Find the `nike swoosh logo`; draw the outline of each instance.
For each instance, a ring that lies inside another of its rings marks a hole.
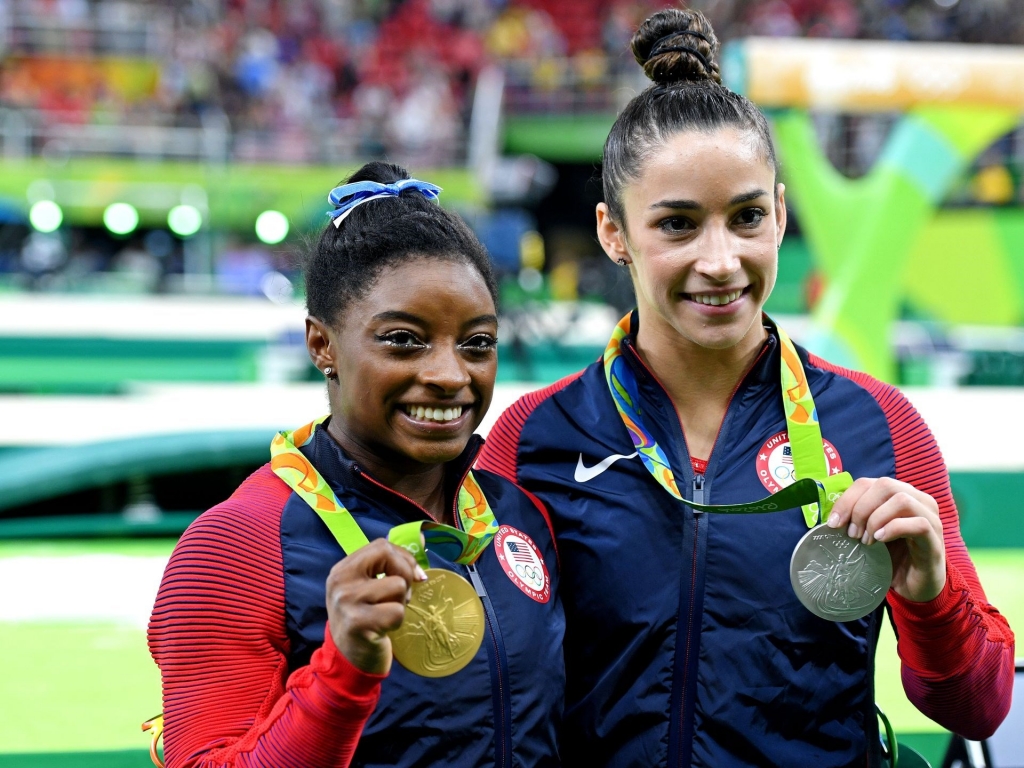
[[[579,483],[586,483],[606,471],[612,464],[621,459],[630,459],[638,456],[638,451],[628,455],[621,455],[615,454],[607,457],[592,467],[586,467],[583,462],[583,453],[580,454],[574,474],[574,479]]]

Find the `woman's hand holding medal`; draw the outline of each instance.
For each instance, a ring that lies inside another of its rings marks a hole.
[[[365,546],[338,562],[331,570],[326,585],[328,620],[332,638],[337,648],[353,665],[367,673],[386,674],[390,671],[393,655],[388,633],[402,625],[412,584],[426,580],[427,576],[409,552],[383,539],[379,539]]]
[[[939,595],[947,581],[942,525],[935,499],[910,485],[891,478],[860,478],[853,483],[836,502],[828,521],[830,528],[847,527],[847,535],[867,545],[883,541],[888,547],[893,566],[892,588],[901,596],[914,602],[928,602]]]

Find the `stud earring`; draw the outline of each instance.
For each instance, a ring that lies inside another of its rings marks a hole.
[[[333,367],[329,366],[323,370],[323,374],[328,378],[332,378],[334,371]]]
[[[620,266],[627,266],[629,262],[623,257],[621,257],[617,260],[617,264]]]

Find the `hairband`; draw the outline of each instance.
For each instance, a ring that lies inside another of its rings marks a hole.
[[[680,36],[692,36],[704,41],[713,49],[713,45],[708,37],[699,31],[691,30],[679,30],[667,34],[655,41],[651,48],[647,58],[649,59],[653,56],[665,52],[657,50],[660,44],[672,38]]]
[[[334,227],[338,228],[347,216],[358,206],[371,200],[389,197],[397,197],[404,191],[410,189],[417,191],[429,200],[436,201],[442,189],[436,185],[415,179],[404,179],[390,184],[368,181],[353,182],[335,188],[328,194],[328,200],[336,210],[327,213],[333,220]]]
[[[681,45],[660,48],[661,44],[672,38],[682,36],[691,36],[702,40],[713,48],[712,44],[708,37],[701,32],[690,30],[680,30],[663,36],[653,43],[647,58],[648,61],[655,56],[670,52],[687,52],[699,60],[703,66],[706,73],[710,75],[713,71],[708,59],[699,51],[691,46]]]
[[[697,58],[703,66],[704,70],[708,75],[712,75],[713,71],[710,64],[701,52],[689,46],[681,45],[679,46],[672,46],[664,48],[658,52],[659,55],[664,53],[673,52],[686,52]]]

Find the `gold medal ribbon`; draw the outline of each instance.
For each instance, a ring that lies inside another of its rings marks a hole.
[[[458,491],[457,511],[460,528],[429,521],[418,521],[397,526],[389,533],[389,540],[410,550],[423,568],[429,567],[420,540],[420,533],[429,549],[448,561],[467,565],[476,561],[490,543],[498,529],[496,519],[480,486],[470,470]],[[279,432],[271,442],[271,470],[315,511],[346,553],[351,554],[370,541],[323,477],[298,448],[311,442],[315,428],[325,420],[325,416],[295,430]]]

